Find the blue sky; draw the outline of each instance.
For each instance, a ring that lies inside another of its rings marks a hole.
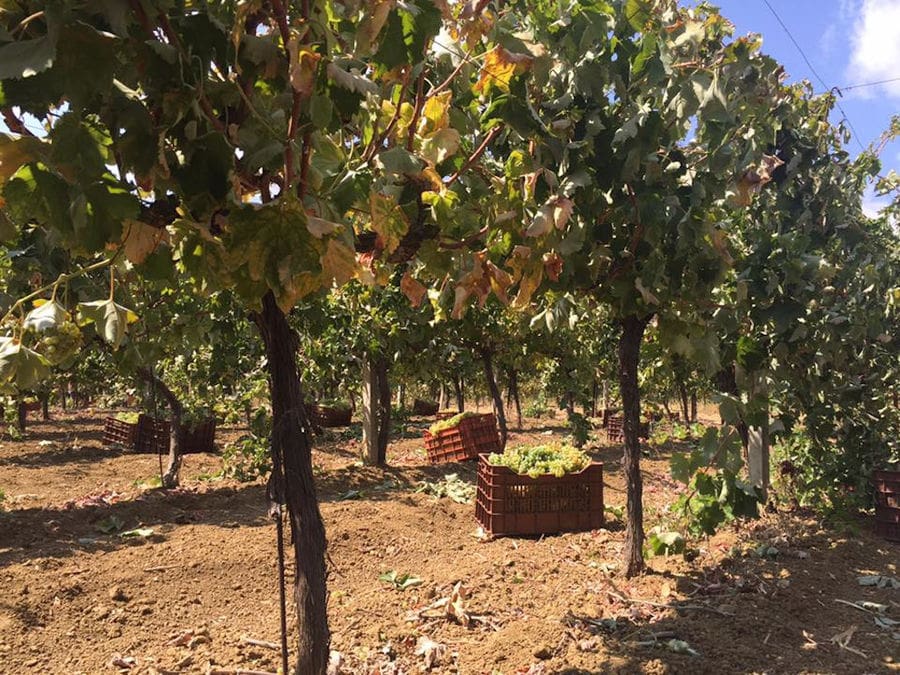
[[[737,34],[758,33],[763,36],[763,50],[785,66],[790,81],[809,80],[817,93],[835,86],[844,89],[854,85],[900,78],[900,0],[768,0],[804,52],[812,67],[807,64],[764,0],[712,0],[735,25]],[[893,115],[900,114],[900,80],[884,84],[844,90],[839,102],[856,133],[848,148],[855,156],[862,147],[878,141]],[[892,169],[900,173],[900,142],[895,142],[882,151],[883,173]],[[866,200],[867,211],[873,212],[878,203],[869,195]],[[844,115],[836,109],[831,121],[838,122]]]

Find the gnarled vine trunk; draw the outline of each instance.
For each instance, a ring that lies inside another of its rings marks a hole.
[[[638,383],[638,371],[641,344],[645,328],[649,319],[630,316],[621,320],[621,331],[618,348],[619,356],[619,381],[623,407],[623,430],[625,445],[623,467],[627,485],[626,508],[627,521],[624,552],[626,577],[630,577],[641,573],[644,568],[643,548],[644,540],[642,498],[642,478],[640,470],[640,443],[639,439],[640,417],[640,395]]]
[[[254,318],[265,345],[273,416],[272,446],[273,476],[269,488],[270,498],[287,505],[296,560],[294,590],[299,636],[296,672],[311,675],[324,675],[327,668],[331,637],[327,619],[326,570],[325,558],[326,546],[325,530],[318,504],[313,475],[309,431],[310,427],[303,404],[303,394],[296,361],[297,338],[271,294],[263,297],[263,309]]]
[[[483,363],[486,382],[490,392],[495,414],[496,414],[499,428],[501,449],[505,448],[508,435],[508,430],[504,406],[503,398],[497,383],[494,371],[491,351],[483,350],[481,354]]]
[[[387,358],[382,355],[369,355],[364,359],[362,371],[363,383],[362,405],[363,413],[363,433],[364,461],[371,465],[382,466],[386,465],[386,452],[389,441],[391,416],[391,400]]]
[[[465,398],[462,377],[456,374],[453,379],[453,382],[457,405],[457,411],[462,413],[465,409]]]
[[[517,419],[517,428],[521,431],[523,424],[521,406],[518,384],[518,371],[514,368],[509,369],[509,393],[515,408]]]
[[[161,477],[162,488],[171,489],[178,487],[179,483],[179,475],[182,462],[182,449],[184,445],[185,430],[182,423],[183,415],[183,407],[177,396],[151,369],[144,367],[139,367],[137,371],[138,375],[152,386],[165,399],[170,411],[170,431],[168,461],[167,466]]]

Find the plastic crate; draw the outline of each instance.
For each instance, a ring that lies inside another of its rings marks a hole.
[[[135,452],[140,453],[167,454],[169,450],[170,436],[170,430],[169,423],[165,420],[159,419],[146,415],[142,415],[139,421],[139,427],[134,447]]]
[[[432,401],[428,401],[421,399],[414,399],[412,410],[415,415],[424,416],[433,416],[437,414],[439,409],[439,403]]]
[[[495,416],[491,413],[464,418],[456,427],[443,430],[435,435],[426,430],[424,436],[426,451],[430,462],[434,464],[472,460],[477,459],[478,455],[484,453],[499,452],[501,449]]]
[[[608,442],[624,442],[624,420],[622,416],[614,415],[610,415],[606,421],[606,431]]]
[[[900,542],[900,471],[873,471],[872,480],[874,488],[875,504],[875,533],[889,540]]]
[[[343,408],[324,406],[313,404],[306,407],[311,422],[320,427],[328,428],[349,426],[351,424],[352,412],[351,408]]]
[[[900,471],[890,471],[883,470],[879,471],[873,471],[872,478],[872,482],[874,489],[876,505],[895,508],[900,508]]]
[[[603,463],[594,462],[580,472],[557,477],[549,474],[534,478],[516,473],[507,467],[490,465],[485,454],[479,457],[476,499],[476,518],[485,530],[494,535],[534,535],[597,529],[604,523],[603,487]]]
[[[208,418],[191,427],[186,430],[184,438],[184,453],[214,453],[216,450],[214,442],[215,438],[216,422],[215,418]]]
[[[154,418],[146,415],[142,415],[139,424],[139,428],[134,446],[135,451],[141,453],[167,454],[169,450],[170,438],[170,423],[166,420]],[[181,450],[182,454],[209,453],[217,452],[214,443],[216,422],[214,418],[209,418],[190,428],[185,428]]]
[[[875,531],[877,535],[881,536],[890,541],[900,542],[900,508],[895,508],[875,505]]]
[[[624,442],[624,417],[616,415],[608,418],[606,426],[606,431],[608,442]],[[650,426],[649,422],[640,422],[638,432],[639,438],[645,439],[649,437],[649,432]]]
[[[140,422],[130,423],[114,418],[106,418],[104,423],[103,442],[104,445],[119,445],[130,449],[134,449],[136,443]]]

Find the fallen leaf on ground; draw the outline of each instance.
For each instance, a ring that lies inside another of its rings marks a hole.
[[[429,670],[444,663],[448,655],[448,649],[446,645],[432,640],[426,636],[419,637],[416,647],[415,654],[423,657],[425,668]]]

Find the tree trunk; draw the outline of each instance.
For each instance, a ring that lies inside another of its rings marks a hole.
[[[678,393],[682,419],[686,425],[691,421],[690,415],[688,392],[683,380],[679,377],[677,380],[676,385]]]
[[[63,411],[67,411],[68,407],[67,397],[67,393],[65,385],[59,385],[59,391],[61,406]]]
[[[162,487],[166,489],[172,489],[179,486],[179,476],[182,460],[182,450],[184,443],[185,430],[182,423],[183,407],[175,393],[150,369],[146,367],[139,367],[137,371],[138,375],[152,386],[166,401],[170,411],[170,436],[169,443],[168,464],[161,478]]]
[[[692,392],[690,396],[691,422],[697,423],[698,419],[698,400],[696,392]]]
[[[27,411],[25,402],[20,399],[17,403],[17,425],[20,432],[24,434],[26,430],[27,424]]]
[[[362,396],[363,416],[363,445],[365,452],[363,459],[368,465],[386,466],[386,452],[389,440],[391,411],[390,389],[387,375],[388,366],[386,357],[369,355],[364,360],[362,371],[363,377],[363,392]]]
[[[497,384],[493,367],[492,358],[492,354],[486,350],[482,350],[482,357],[485,376],[488,388],[491,395],[494,411],[497,417],[500,435],[500,440],[501,450],[505,447],[508,435],[508,431],[505,412],[502,395]]]
[[[326,570],[325,558],[326,546],[325,530],[317,500],[313,474],[308,422],[303,404],[303,395],[296,362],[297,339],[271,294],[263,297],[263,310],[254,317],[266,348],[273,417],[272,446],[273,471],[269,487],[269,498],[279,503],[286,503],[290,521],[296,563],[294,589],[299,637],[296,673],[324,675],[327,668],[331,640],[327,617]]]
[[[518,373],[516,369],[511,369],[510,374],[509,383],[517,418],[517,428],[521,431],[523,424],[521,406],[518,384]]]
[[[454,375],[453,381],[457,404],[457,412],[463,412],[465,408],[464,392],[462,378],[458,375]]]
[[[39,398],[41,405],[42,417],[43,421],[50,421],[49,402],[49,392],[44,392]]]
[[[648,319],[630,316],[621,320],[621,331],[619,343],[619,379],[623,408],[624,461],[623,467],[627,483],[626,511],[627,515],[626,533],[624,552],[626,577],[633,577],[644,570],[643,548],[644,540],[642,502],[642,478],[640,470],[640,443],[639,439],[640,417],[640,395],[638,383],[638,371],[642,338]]]
[[[439,386],[438,409],[443,411],[447,406],[447,395],[445,383],[442,381]]]
[[[596,378],[594,378],[592,386],[591,411],[589,417],[597,417],[597,410],[598,396],[599,386]]]

